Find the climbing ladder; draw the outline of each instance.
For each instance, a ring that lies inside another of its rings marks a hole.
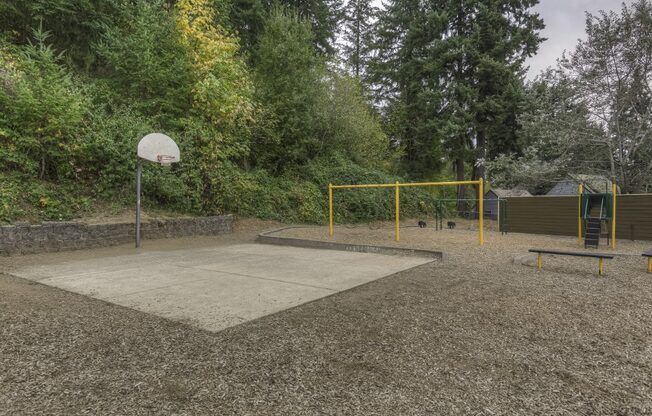
[[[589,218],[591,217],[585,219],[585,233],[584,244],[585,248],[591,247],[594,248],[598,248],[600,239],[602,219],[600,218]]]
[[[611,203],[613,195],[609,194],[582,194],[582,202],[583,206],[581,215],[584,220],[584,247],[598,248],[599,246],[601,237],[604,238],[609,242],[612,238],[609,225],[612,218],[612,208]]]

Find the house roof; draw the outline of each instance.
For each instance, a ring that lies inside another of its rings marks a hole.
[[[510,189],[492,188],[489,192],[493,192],[496,196],[500,198],[515,197],[521,197],[532,196],[527,190],[519,189]]]
[[[608,178],[600,175],[574,174],[570,174],[565,179],[558,182],[555,185],[546,195],[576,195],[578,191],[578,185],[583,183],[583,192],[588,194],[595,193],[611,193],[612,183]],[[616,192],[621,192],[618,188]]]
[[[611,193],[612,182],[607,178],[601,175],[573,174],[568,176],[578,183],[582,183],[587,193]]]

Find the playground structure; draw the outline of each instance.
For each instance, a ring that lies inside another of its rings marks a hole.
[[[577,245],[589,248],[605,247],[616,248],[618,240],[652,240],[652,218],[647,214],[652,208],[652,194],[619,194],[617,186],[610,186],[610,192],[598,193],[589,192],[585,186],[578,184],[573,195],[517,196],[498,200],[494,209],[495,216],[498,221],[499,229],[502,233],[521,233],[572,236],[576,239]]]
[[[612,248],[616,248],[616,216],[617,186],[612,184],[611,194],[605,193],[594,194],[584,193],[582,184],[579,184],[578,195],[578,244],[582,244],[582,235],[584,235],[584,247],[599,248],[600,237],[607,237],[608,243]]]
[[[338,189],[382,188],[395,188],[395,240],[400,242],[400,188],[405,187],[431,187],[448,186],[471,185],[478,186],[479,193],[478,208],[479,232],[479,242],[480,246],[484,246],[484,179],[480,178],[479,180],[463,181],[431,182],[409,183],[403,183],[397,182],[393,184],[363,184],[337,185],[329,184],[328,190],[329,204],[329,236],[333,237],[333,190]]]
[[[619,199],[617,186],[613,183],[610,193],[594,193],[584,192],[583,185],[579,184],[577,196],[551,196],[496,198],[494,213],[497,229],[502,233],[519,232],[560,235],[573,235],[572,221],[576,221],[578,245],[582,245],[586,248],[600,248],[601,239],[605,239],[610,248],[615,249],[617,238],[623,238],[624,229],[620,229],[617,237],[617,203]],[[434,220],[435,230],[443,228],[442,219],[451,213],[453,203],[476,201],[470,208],[456,208],[456,218],[478,220],[480,245],[484,245],[484,220],[486,216],[484,196],[484,179],[470,181],[463,181],[369,184],[329,184],[329,235],[333,236],[333,192],[337,189],[380,188],[394,189],[395,195],[394,221],[395,225],[395,240],[400,242],[401,194],[401,187],[429,187],[473,185],[478,187],[480,199],[449,199],[436,197],[434,201],[424,205],[423,213]],[[647,232],[645,220],[641,220],[636,210],[648,203],[645,195],[632,196],[624,195],[628,208],[624,211],[625,225],[632,239],[640,231]],[[512,218],[518,219],[518,226],[515,230],[508,222],[508,211]],[[511,206],[512,201],[518,202],[515,212]],[[425,227],[425,221],[419,221],[419,227]]]

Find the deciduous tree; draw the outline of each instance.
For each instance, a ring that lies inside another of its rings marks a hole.
[[[325,138],[325,115],[321,110],[326,94],[324,82],[325,72],[324,60],[312,46],[314,37],[309,22],[302,18],[294,11],[276,7],[265,24],[265,29],[258,42],[255,52],[256,67],[255,71],[256,89],[256,98],[262,107],[265,119],[262,123],[263,130],[258,131],[254,153],[257,163],[267,167],[272,171],[279,172],[288,165],[303,164],[317,156]]]
[[[596,15],[586,15],[587,39],[579,42],[575,50],[561,60],[557,68],[546,72],[532,85],[528,94],[530,107],[519,121],[524,126],[520,134],[526,146],[525,158],[515,154],[504,154],[491,163],[492,177],[507,184],[529,185],[535,182],[541,187],[545,187],[545,181],[557,181],[567,173],[593,173],[605,175],[618,183],[624,192],[640,192],[652,183],[652,24],[652,3],[648,0],[640,0],[630,5],[624,5],[620,12],[601,12]]]
[[[652,182],[652,161],[649,157],[652,151],[652,3],[648,0],[639,0],[630,5],[623,5],[621,12],[601,12],[596,15],[587,15],[586,27],[587,39],[579,42],[574,52],[560,63],[564,73],[572,82],[576,101],[585,105],[588,109],[592,120],[601,126],[606,134],[596,137],[591,146],[602,148],[610,166],[608,175],[617,181],[625,192],[633,192]]]

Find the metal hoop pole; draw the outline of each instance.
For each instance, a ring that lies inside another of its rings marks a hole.
[[[578,244],[581,245],[582,243],[582,202],[583,186],[581,182],[578,187]]]
[[[329,183],[328,189],[329,203],[329,236],[332,237],[333,235],[333,191],[332,184]]]
[[[614,182],[612,185],[612,223],[611,238],[612,248],[615,249],[616,247],[616,221],[617,215],[616,211],[617,207],[617,186]]]
[[[141,187],[142,165],[140,158],[137,163],[136,178],[136,220],[135,247],[138,248],[140,247],[140,238],[141,240],[140,231],[141,199]]]
[[[400,192],[399,183],[400,182],[396,181],[395,188],[395,223],[396,221],[395,228],[395,239],[396,241],[400,241]]]
[[[480,177],[479,182],[479,242],[480,246],[484,246],[484,179]]]

